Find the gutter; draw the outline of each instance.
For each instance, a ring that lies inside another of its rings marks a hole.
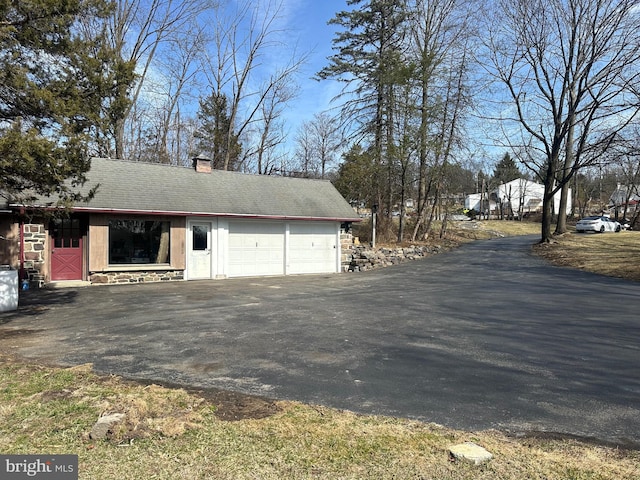
[[[347,222],[354,223],[363,221],[358,217],[326,217],[308,216],[252,214],[199,212],[187,211],[144,210],[128,209],[106,208],[76,207],[72,207],[72,211],[77,212],[129,215],[171,216],[178,216],[217,217],[245,219],[286,220],[320,221],[341,222]],[[40,207],[46,210],[57,210],[52,207]],[[16,205],[16,207],[26,208],[23,205]]]
[[[26,273],[24,265],[25,263],[24,240],[24,224],[23,215],[21,215],[19,225],[19,277],[20,281],[26,278]]]

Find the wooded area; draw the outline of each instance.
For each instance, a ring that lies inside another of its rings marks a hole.
[[[640,180],[638,144],[640,14],[638,0],[510,0],[467,2],[460,0],[347,0],[329,23],[334,27],[333,53],[316,75],[317,81],[338,81],[344,86],[328,111],[312,112],[291,138],[286,113],[299,94],[299,76],[311,52],[300,50],[281,20],[287,5],[284,0],[213,2],[205,0],[39,0],[0,4],[0,93],[0,195],[15,198],[28,190],[41,194],[59,194],[65,201],[78,200],[73,187],[83,182],[91,156],[186,165],[198,154],[211,158],[215,169],[331,179],[353,206],[367,213],[376,208],[380,238],[416,241],[433,234],[433,221],[455,212],[461,195],[486,190],[522,175],[545,185],[541,240],[548,241],[554,233],[566,232],[566,217],[552,218],[551,199],[560,190],[565,201],[571,186],[575,214],[583,214],[592,200],[602,203],[619,183],[637,191]]]

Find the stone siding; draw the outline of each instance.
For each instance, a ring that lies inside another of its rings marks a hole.
[[[132,272],[128,271],[100,272],[92,272],[89,276],[89,281],[93,284],[120,284],[143,283],[148,283],[180,280],[184,280],[184,271],[180,270],[163,270],[155,271],[138,271]]]
[[[354,241],[357,241],[350,232],[348,233],[341,230],[340,234],[341,254],[341,272],[345,272],[349,271],[349,266],[352,260]]]
[[[25,277],[29,280],[30,287],[38,288],[43,287],[45,280],[45,255],[46,249],[47,233],[44,225],[40,224],[26,224],[23,226],[24,264]]]

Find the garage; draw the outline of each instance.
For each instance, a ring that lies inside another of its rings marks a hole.
[[[245,220],[230,220],[228,226],[228,277],[318,273],[334,273],[338,271],[339,247],[339,237],[338,224],[331,222],[313,222],[295,221],[289,222]]]
[[[352,207],[329,181],[271,175],[250,175],[213,169],[211,161],[199,156],[193,159],[193,168],[120,160],[92,158],[87,185],[100,185],[89,203],[73,205],[70,218],[81,218],[84,228],[81,240],[82,268],[75,270],[73,278],[97,284],[271,276],[298,274],[339,273],[341,269],[340,243],[342,232],[346,233],[351,223],[361,221]],[[45,283],[60,280],[58,250],[47,248],[47,243],[56,244],[55,229],[50,229],[34,216],[33,224],[16,224],[25,206],[8,200],[0,223],[8,221],[17,233],[21,227],[25,235],[52,230],[47,238],[37,239],[18,235],[8,251],[14,252],[1,262],[29,272],[29,279],[44,279]],[[35,202],[34,211],[51,200],[44,198]],[[20,258],[22,251],[36,259]]]
[[[339,251],[339,236],[338,227],[335,223],[321,222],[291,222],[289,233],[289,252],[288,273],[292,274],[315,273],[335,273],[338,267]]]
[[[228,258],[228,277],[275,275],[285,275],[285,238],[286,224],[282,222],[238,221],[229,221]]]

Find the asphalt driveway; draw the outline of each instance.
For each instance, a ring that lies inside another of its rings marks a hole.
[[[125,286],[101,286],[28,293],[19,312],[0,314],[0,339],[24,357],[64,365],[92,362],[96,371],[134,378],[206,388],[219,388],[280,399],[291,399],[369,413],[408,417],[468,430],[494,428],[515,433],[546,432],[588,437],[624,445],[640,446],[640,284],[552,266],[528,253],[533,237],[517,237],[478,242],[430,258],[383,269],[355,274],[238,279]]]

